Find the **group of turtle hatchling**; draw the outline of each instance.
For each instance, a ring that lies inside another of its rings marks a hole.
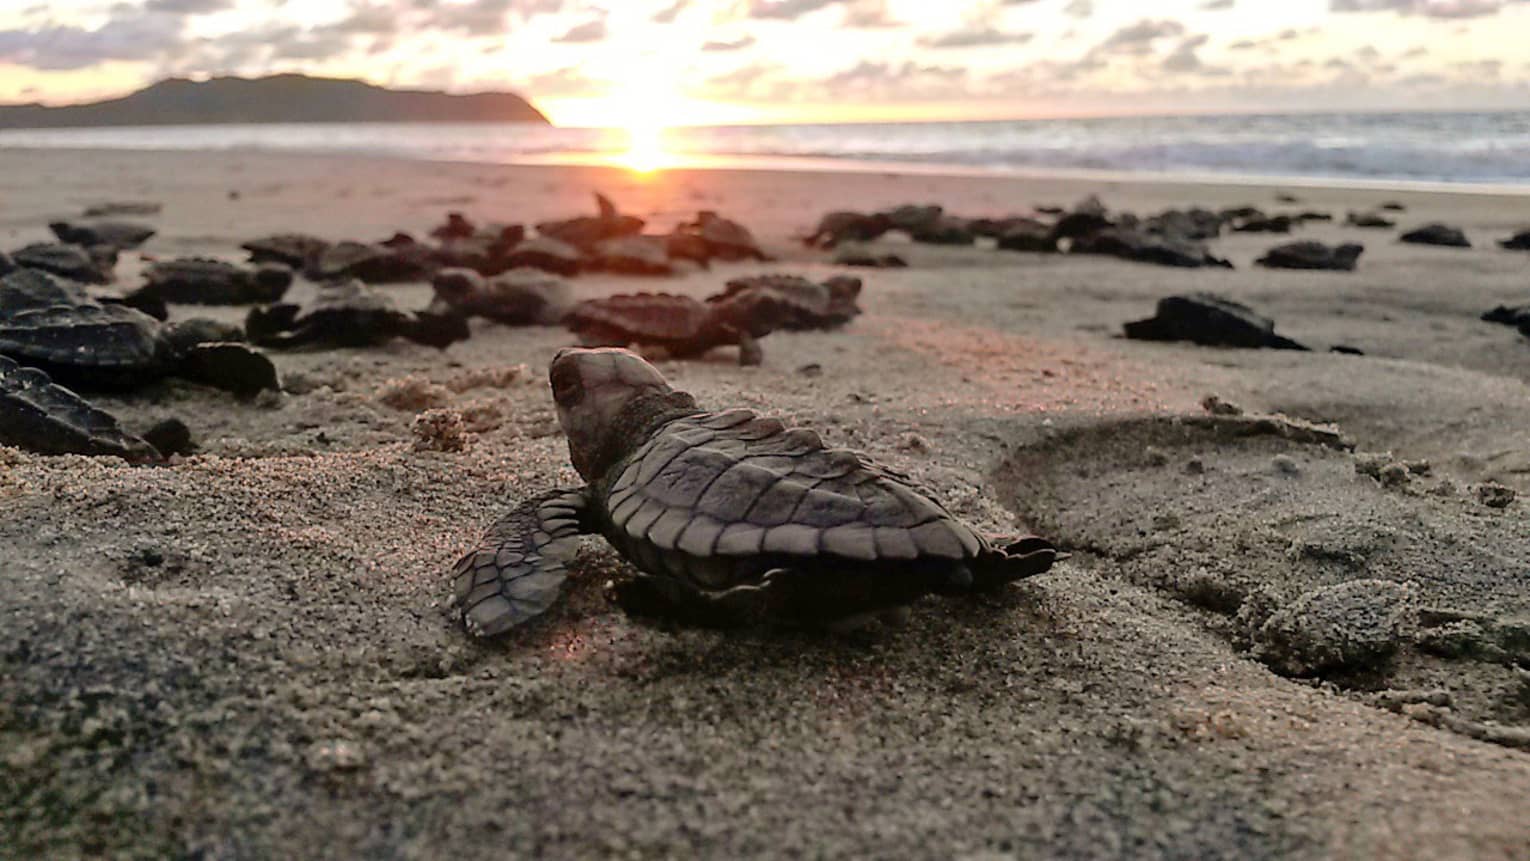
[[[277,372],[268,357],[242,343],[238,328],[199,318],[169,325],[127,305],[96,301],[81,287],[36,270],[22,268],[0,277],[0,442],[40,452],[115,455],[137,461],[155,459],[152,446],[121,429],[113,418],[63,386],[85,389],[130,389],[171,374],[244,394],[277,388]]]

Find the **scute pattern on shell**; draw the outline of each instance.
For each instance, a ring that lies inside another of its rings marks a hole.
[[[634,341],[653,340],[684,340],[694,338],[704,325],[708,315],[707,306],[691,297],[661,293],[637,293],[584,301],[575,306],[564,322],[574,331],[605,328],[629,335]]]
[[[7,318],[0,332],[0,350],[12,356],[72,366],[110,368],[138,368],[155,366],[161,355],[160,323],[135,310],[119,305],[81,305],[77,306],[56,306],[25,311]]]
[[[847,450],[826,448],[816,433],[805,429],[786,430],[777,419],[760,417],[747,409],[687,416],[670,423],[635,452],[609,481],[605,504],[612,526],[630,541],[701,558],[754,556],[762,553],[804,557],[830,556],[859,561],[930,559],[961,560],[975,557],[987,546],[982,539],[938,504],[913,488],[908,478]]]

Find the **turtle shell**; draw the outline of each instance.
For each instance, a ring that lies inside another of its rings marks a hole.
[[[53,383],[47,374],[34,368],[22,367],[17,363],[0,355],[0,443],[43,454],[115,455],[135,462],[159,460],[159,453],[142,439],[123,430],[114,417],[90,404],[71,391]]]
[[[330,245],[329,241],[305,234],[290,233],[273,235],[252,240],[242,244],[241,248],[249,252],[251,261],[255,263],[270,262],[278,262],[295,269],[301,269],[317,259]]]
[[[960,563],[990,549],[986,542],[903,476],[849,450],[827,448],[815,431],[786,428],[780,421],[739,409],[690,415],[668,423],[595,486],[605,512],[607,537],[650,573],[681,575],[702,590],[723,590],[758,577],[762,566],[741,563],[745,560],[767,561],[770,567],[810,567],[831,565]]]
[[[721,216],[714,211],[700,211],[694,223],[682,225],[682,230],[693,233],[706,242],[715,257],[729,261],[748,259],[769,260],[768,256],[763,252],[750,231],[741,224]]]
[[[169,302],[196,304],[264,304],[278,301],[292,283],[292,271],[278,265],[266,265],[254,271],[230,262],[203,258],[184,258],[173,260],[156,262],[145,271],[146,285],[143,292]]]
[[[1300,241],[1274,247],[1256,262],[1264,267],[1291,269],[1352,271],[1364,247],[1353,243],[1334,247],[1315,241]]]
[[[60,305],[90,304],[92,301],[84,289],[75,283],[56,279],[39,271],[28,269],[19,269],[0,278],[0,319],[25,311]]]
[[[1131,339],[1157,341],[1186,341],[1209,346],[1306,350],[1302,345],[1275,333],[1273,321],[1256,313],[1247,306],[1211,293],[1201,292],[1165,297],[1159,301],[1155,317],[1125,324],[1125,336]]]
[[[34,243],[12,252],[15,264],[86,283],[105,284],[111,280],[110,266],[106,262],[112,255],[103,253],[101,260],[81,248],[60,243]]]
[[[126,305],[71,305],[58,305],[19,312],[0,319],[0,353],[27,364],[45,367],[55,374],[93,372],[139,374],[164,371],[168,357],[168,344],[163,338],[162,323]]]
[[[821,284],[799,276],[783,275],[762,275],[737,278],[727,282],[724,292],[707,298],[709,303],[721,303],[747,294],[756,293],[769,298],[782,305],[780,328],[799,330],[834,328],[844,324],[862,312],[856,302],[862,287],[861,279],[839,275]]]
[[[515,245],[504,258],[503,265],[507,268],[533,268],[571,277],[580,270],[584,262],[582,252],[573,245],[548,236],[538,236]]]
[[[571,331],[584,335],[608,335],[620,339],[621,343],[655,343],[682,342],[696,338],[706,324],[710,313],[707,305],[691,297],[664,293],[637,293],[583,301],[576,305],[563,320]]]
[[[49,227],[62,243],[85,246],[105,245],[123,249],[136,248],[155,235],[156,229],[150,226],[132,222],[108,221],[59,221],[50,223]]]

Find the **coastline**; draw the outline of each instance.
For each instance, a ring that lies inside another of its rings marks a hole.
[[[704,296],[732,276],[777,271],[862,275],[864,315],[841,332],[771,334],[761,368],[740,368],[729,353],[659,366],[706,407],[740,405],[779,415],[915,476],[955,513],[993,535],[1035,530],[1074,553],[1053,571],[984,602],[923,600],[906,627],[841,636],[793,632],[730,634],[639,625],[607,602],[601,587],[623,569],[598,540],[582,549],[571,596],[545,623],[492,645],[468,640],[443,609],[445,569],[486,523],[521,497],[574,482],[542,374],[568,332],[474,324],[474,338],[443,353],[413,345],[276,355],[290,392],[259,405],[179,382],[100,400],[134,429],[173,414],[190,422],[204,452],[167,469],[1,450],[0,755],[15,777],[0,792],[0,842],[34,854],[280,856],[319,848],[343,856],[880,854],[886,856],[1509,857],[1529,843],[1530,754],[1515,744],[1530,724],[1512,663],[1486,659],[1486,636],[1530,619],[1530,525],[1523,500],[1497,510],[1473,490],[1489,480],[1530,493],[1530,347],[1510,328],[1479,321],[1482,310],[1526,298],[1525,257],[1490,246],[1527,216],[1523,196],[1319,187],[1293,206],[1342,212],[1400,199],[1405,223],[1460,223],[1479,247],[1468,251],[1400,245],[1394,235],[1315,224],[1295,237],[1367,243],[1356,274],[1273,272],[1249,264],[1282,236],[1228,235],[1214,246],[1237,270],[1176,270],[1096,258],[880,243],[910,259],[910,269],[850,273],[791,239],[828,210],[938,201],[957,214],[1002,214],[1099,195],[1116,210],[1276,203],[1290,181],[1259,185],[732,170],[631,171],[258,153],[0,149],[0,249],[44,238],[48,219],[106,199],[163,202],[146,255],[237,257],[240,240],[283,230],[362,240],[427,230],[449,210],[521,223],[591,211],[597,189],[659,229],[710,208],[750,226],[780,262],[725,265],[664,280],[590,274],[572,282],[578,297],[655,289]],[[1395,634],[1394,655],[1360,672],[1281,676],[1250,647],[1241,609],[1267,600],[1304,625],[1300,599],[1352,581],[1396,585],[1416,622]],[[1121,324],[1149,315],[1160,296],[1209,289],[1254,306],[1315,352],[1222,350],[1121,340]],[[494,418],[460,455],[412,450],[409,411],[379,399],[389,381],[415,376],[435,381],[525,364],[516,381],[452,393],[449,406]],[[1363,451],[1431,463],[1431,475],[1384,485],[1365,475],[1361,455],[1206,422],[1199,402],[1212,393],[1248,411],[1334,424]],[[423,306],[428,286],[381,287],[401,306]],[[1419,620],[1464,613],[1448,638]],[[145,262],[129,253],[117,271],[131,286]],[[174,309],[237,320],[242,309]],[[1367,356],[1327,354],[1333,344],[1360,346]]]

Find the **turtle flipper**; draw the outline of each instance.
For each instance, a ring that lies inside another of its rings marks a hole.
[[[453,604],[470,632],[483,637],[498,635],[545,612],[558,599],[567,576],[566,565],[574,546],[574,538],[589,531],[584,523],[587,503],[584,488],[552,491],[524,502],[490,526],[477,548],[463,556],[453,569]]]
[[[1054,562],[1067,556],[1059,553],[1053,544],[1039,537],[1029,536],[997,548],[985,548],[971,563],[973,580],[971,588],[975,591],[985,591],[1019,580],[1044,573],[1049,570]]]

